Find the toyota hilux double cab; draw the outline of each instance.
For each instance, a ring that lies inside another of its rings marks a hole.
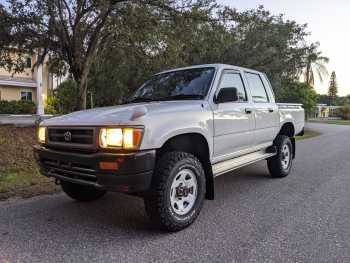
[[[78,201],[91,201],[100,198],[108,191],[122,192],[142,197],[150,220],[166,231],[178,231],[192,224],[199,214],[205,199],[214,199],[214,178],[244,166],[266,159],[268,168],[272,177],[285,177],[290,173],[295,155],[295,136],[304,132],[304,111],[299,104],[276,104],[271,84],[265,74],[249,69],[220,64],[209,64],[170,70],[156,74],[141,86],[129,100],[122,105],[85,110],[45,120],[38,126],[38,144],[34,146],[34,154],[43,175],[54,178],[68,196]]]

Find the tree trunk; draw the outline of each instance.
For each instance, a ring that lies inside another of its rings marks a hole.
[[[90,70],[91,64],[92,63],[87,63],[84,68],[82,74],[76,78],[76,81],[78,85],[79,94],[78,108],[78,110],[85,110],[87,107],[87,93],[88,75]],[[91,57],[88,61],[92,61]]]
[[[80,81],[81,82],[78,82],[79,97],[78,100],[78,110],[85,110],[87,107],[87,78],[83,78],[83,76]]]
[[[309,86],[311,81],[310,78],[310,73],[311,67],[309,63],[307,64],[306,73],[306,82]]]

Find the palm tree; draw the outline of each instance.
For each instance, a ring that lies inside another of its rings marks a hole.
[[[315,42],[317,43],[312,43],[308,49],[307,48],[306,61],[306,67],[304,71],[304,76],[305,82],[309,85],[314,86],[315,78],[315,74],[317,74],[320,81],[323,82],[323,78],[324,76],[328,77],[328,71],[325,64],[329,63],[329,58],[324,56],[322,56],[322,52],[318,50],[320,46],[320,42]]]

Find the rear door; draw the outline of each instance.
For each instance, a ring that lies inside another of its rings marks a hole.
[[[251,151],[253,139],[252,132],[254,125],[254,116],[251,110],[252,106],[249,101],[247,91],[242,78],[241,72],[233,70],[224,70],[222,74],[216,94],[219,94],[220,89],[233,87],[237,89],[238,100],[216,104],[214,111],[214,160],[219,161],[229,159],[238,155]]]
[[[254,114],[255,124],[254,134],[255,148],[260,149],[272,144],[272,140],[273,141],[276,134],[276,130],[278,129],[279,119],[279,114],[278,109],[273,97],[272,92],[269,92],[268,87],[269,89],[268,83],[264,81],[264,76],[254,72],[245,72],[244,75],[251,92],[254,110]]]

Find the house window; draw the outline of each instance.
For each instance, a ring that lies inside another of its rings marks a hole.
[[[31,61],[31,57],[27,57],[26,59],[25,66],[27,68],[31,68],[32,66]]]
[[[21,91],[21,100],[30,101],[32,101],[32,92],[30,91]]]

